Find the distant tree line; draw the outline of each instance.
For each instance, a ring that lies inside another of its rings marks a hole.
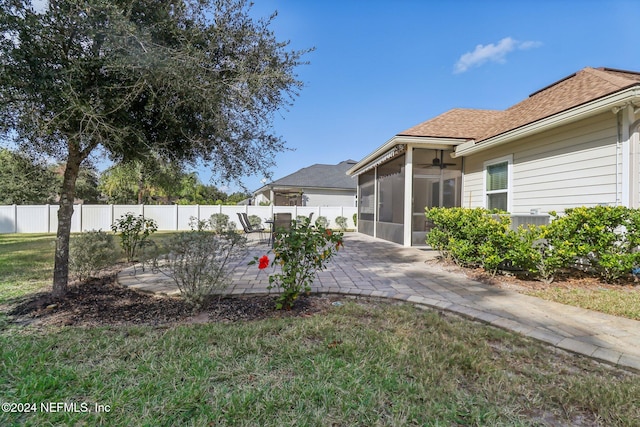
[[[215,186],[202,183],[195,172],[186,172],[179,167],[157,160],[152,162],[132,162],[114,165],[100,173],[92,164],[81,165],[76,186],[76,201],[88,204],[198,204],[204,205],[219,204],[237,204],[251,195],[243,192],[226,193]],[[48,163],[37,159],[25,153],[0,147],[0,205],[58,203],[65,165],[60,163]]]

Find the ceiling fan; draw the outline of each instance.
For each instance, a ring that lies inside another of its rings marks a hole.
[[[439,167],[442,169],[446,168],[448,166],[453,166],[457,164],[453,163],[449,163],[443,162],[443,154],[444,150],[440,150],[440,155],[438,158],[438,150],[434,150],[436,151],[436,156],[432,161],[430,164],[419,164],[416,166],[423,167]]]

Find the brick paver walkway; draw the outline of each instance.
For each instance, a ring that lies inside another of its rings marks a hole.
[[[613,364],[640,370],[640,322],[552,302],[479,283],[459,273],[445,271],[427,262],[436,255],[433,251],[405,247],[357,233],[346,233],[344,246],[330,264],[328,269],[319,273],[313,292],[389,298],[449,311],[502,328],[517,332],[565,350],[584,355]],[[264,245],[253,245],[245,258],[237,264],[233,272],[230,293],[235,295],[246,294],[267,293],[268,275],[272,268],[260,272],[255,264],[249,267],[248,263],[255,256],[263,255],[268,248]],[[145,291],[171,294],[177,292],[175,285],[166,276],[139,269],[134,276],[129,269],[119,274],[120,284]]]

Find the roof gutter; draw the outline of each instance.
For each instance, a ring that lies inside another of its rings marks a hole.
[[[488,139],[479,142],[474,140],[468,141],[457,146],[451,157],[463,157],[507,143],[517,139],[532,135],[557,126],[581,119],[609,110],[617,111],[618,108],[640,101],[640,87],[636,85],[621,91],[556,114],[522,126],[512,130]]]
[[[458,138],[447,138],[431,137],[411,136],[396,135],[390,139],[352,167],[345,172],[349,176],[357,175],[360,170],[367,168],[368,165],[376,160],[398,145],[406,145],[410,144],[421,145],[428,145],[441,146],[445,145],[450,146],[456,146],[467,140]]]

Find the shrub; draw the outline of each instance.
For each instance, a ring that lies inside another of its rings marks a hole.
[[[551,282],[559,270],[569,268],[579,268],[597,275],[604,281],[613,282],[629,274],[640,265],[640,211],[623,207],[596,206],[566,209],[565,215],[559,216],[553,212],[550,225],[522,227],[515,231],[509,230],[509,219],[481,209],[445,208],[428,209],[426,215],[436,226],[427,236],[427,243],[462,266],[481,267],[494,272],[499,268],[509,265],[529,272],[545,282]]]
[[[511,240],[512,245],[507,255],[513,266],[526,271],[547,284],[552,282],[557,272],[568,265],[570,256],[563,248],[551,244],[549,238],[549,230],[548,226],[538,226],[532,225],[526,228],[521,226],[514,234],[514,238]]]
[[[346,217],[342,216],[338,216],[335,220],[336,224],[339,226],[342,231],[345,231],[347,228],[348,224],[348,220]]]
[[[495,214],[485,209],[479,208],[474,209],[458,208],[432,208],[426,210],[426,215],[436,226],[427,235],[427,243],[438,250],[446,257],[452,259],[460,265],[471,267],[481,267],[494,273],[505,259],[513,236],[509,234],[510,216]]]
[[[640,253],[638,249],[640,245],[640,211],[620,206],[616,207],[597,206],[589,208],[585,207],[566,209],[564,216],[553,215],[554,219],[549,225],[546,233],[550,244],[562,252],[568,264],[573,264],[593,272],[609,283],[631,273],[632,269],[640,264]]]
[[[315,224],[315,226],[319,228],[327,228],[329,224],[329,223],[328,219],[324,216],[320,216],[316,219]]]
[[[208,220],[201,220],[196,217],[192,216],[190,218],[189,224],[191,231],[195,230],[200,231],[210,230],[210,221]]]
[[[130,212],[122,216],[113,223],[111,227],[113,232],[120,233],[121,245],[125,253],[128,262],[134,261],[138,249],[145,244],[146,239],[152,234],[157,231],[157,224],[155,220],[143,217],[142,215],[136,216]]]
[[[85,232],[76,236],[72,237],[70,244],[69,265],[71,272],[82,281],[96,274],[101,270],[110,266],[116,263],[120,255],[112,235],[99,230]]]
[[[172,237],[169,242],[170,252],[164,256],[164,262],[156,263],[156,268],[173,279],[185,299],[196,307],[202,305],[212,293],[224,291],[230,283],[228,265],[244,253],[246,238],[230,230],[217,234],[202,230],[192,230],[192,231],[180,233]]]
[[[354,226],[357,227],[358,214],[356,213],[354,213],[352,218],[353,220]]]
[[[235,231],[236,226],[235,222],[229,221],[229,216],[225,214],[221,213],[211,215],[210,220],[209,219],[210,228],[214,233],[218,234],[222,234],[228,231]]]
[[[283,290],[276,303],[276,309],[291,308],[301,293],[310,291],[313,280],[318,271],[325,269],[327,264],[342,244],[343,234],[339,232],[334,232],[323,227],[311,225],[308,217],[300,221],[293,222],[289,231],[277,234],[274,243],[273,249],[274,257],[270,265],[281,265],[281,273],[273,274],[269,277],[269,289],[276,287]],[[259,259],[255,259],[251,264],[258,262],[261,269],[266,267],[269,261],[266,255]]]
[[[257,215],[249,215],[248,218],[249,222],[252,227],[260,227],[262,224],[262,219]]]

